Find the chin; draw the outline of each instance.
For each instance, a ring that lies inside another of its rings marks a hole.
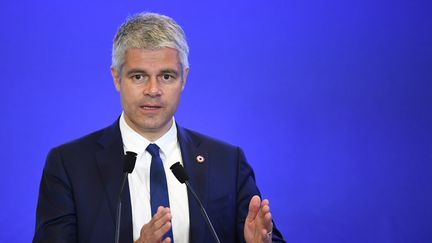
[[[145,131],[153,132],[157,132],[165,128],[165,127],[167,123],[149,123],[146,122],[139,124],[141,129]]]

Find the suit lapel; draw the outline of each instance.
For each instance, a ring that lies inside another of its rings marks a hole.
[[[177,128],[178,132],[178,136],[184,167],[189,177],[189,182],[191,186],[196,192],[205,208],[207,204],[207,178],[208,168],[209,160],[208,162],[207,152],[200,149],[200,142],[198,138],[192,137],[188,131],[178,126]],[[188,191],[189,210],[190,220],[190,242],[204,242],[205,234],[206,230],[205,226],[206,224],[201,214],[199,206],[192,194]],[[202,156],[204,160],[201,164],[197,160],[197,156]]]
[[[119,127],[118,120],[116,122],[105,130],[99,141],[102,147],[102,149],[96,152],[96,159],[102,181],[108,201],[112,218],[112,222],[115,228],[118,194],[119,192],[122,178],[123,164],[123,157],[124,153],[122,140]],[[122,212],[121,219],[120,242],[133,242],[131,206],[128,182],[126,182],[122,196]],[[114,236],[114,231],[112,233]]]

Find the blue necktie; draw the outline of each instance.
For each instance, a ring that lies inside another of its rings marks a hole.
[[[159,147],[155,144],[149,144],[146,149],[152,156],[150,171],[150,195],[151,209],[152,217],[156,213],[159,206],[169,207],[169,199],[167,186],[167,182],[163,165],[162,161],[159,154]],[[172,226],[171,229],[167,232],[165,236],[162,240],[166,237],[170,237],[172,242],[174,242],[172,232]]]

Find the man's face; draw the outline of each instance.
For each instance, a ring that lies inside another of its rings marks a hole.
[[[185,85],[188,69],[182,70],[182,66],[179,59],[177,50],[170,48],[163,48],[156,50],[134,49],[126,50],[125,61],[120,74],[115,69],[111,69],[116,88],[119,92],[126,122],[134,130],[148,139],[154,141],[168,131],[172,123],[172,118],[178,106],[181,93]]]

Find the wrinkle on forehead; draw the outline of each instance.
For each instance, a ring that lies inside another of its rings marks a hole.
[[[170,69],[175,70],[179,73],[183,74],[182,66],[180,60],[179,55],[177,50],[170,48],[161,48],[154,50],[140,49],[129,49],[126,53],[125,58],[125,62],[121,70],[128,72],[124,68],[128,69],[140,70],[144,71],[148,73],[159,72],[162,70],[168,70]]]

